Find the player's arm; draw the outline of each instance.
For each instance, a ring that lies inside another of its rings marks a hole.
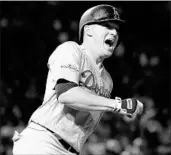
[[[56,85],[55,90],[56,88],[57,97],[59,102],[67,105],[75,109],[86,111],[104,111],[117,112],[121,114],[131,115],[140,114],[142,111],[143,107],[142,103],[137,100],[133,99],[128,100],[129,101],[131,100],[131,103],[126,100],[122,100],[118,98],[114,99],[111,99],[94,94],[88,89],[84,87],[81,87],[76,84],[72,82],[66,81],[64,81]],[[129,106],[129,107],[127,106],[128,104]]]

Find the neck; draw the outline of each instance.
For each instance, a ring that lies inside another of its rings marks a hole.
[[[95,46],[90,44],[87,42],[83,42],[82,45],[85,49],[87,54],[90,55],[88,56],[92,58],[90,59],[94,59],[93,60],[97,65],[100,69],[103,65],[102,65],[104,58],[101,56],[100,56],[98,52],[100,52],[98,50],[94,48]]]

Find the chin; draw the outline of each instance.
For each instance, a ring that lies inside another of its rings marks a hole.
[[[108,52],[105,54],[106,58],[107,58],[111,57],[113,54],[113,52]]]

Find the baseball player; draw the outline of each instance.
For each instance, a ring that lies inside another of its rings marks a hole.
[[[42,155],[78,155],[87,139],[95,129],[101,118],[104,112],[109,111],[107,112],[117,113],[124,116],[135,117],[143,112],[143,104],[135,98],[122,99],[118,97],[114,98],[115,99],[110,98],[113,86],[112,80],[109,74],[103,65],[103,61],[112,55],[115,49],[118,45],[120,41],[119,33],[121,24],[124,24],[124,20],[120,19],[120,15],[115,7],[108,5],[97,5],[87,10],[81,17],[79,25],[79,39],[82,44],[77,44],[76,42],[68,41],[58,46],[54,51],[49,58],[48,63],[49,72],[48,73],[45,93],[43,103],[32,115],[26,128],[20,133],[16,131],[13,137],[14,144],[13,149],[13,154],[16,155],[20,154],[25,155],[31,154]]]

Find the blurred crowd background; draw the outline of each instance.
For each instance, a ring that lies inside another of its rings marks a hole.
[[[4,1],[0,3],[0,44],[1,58],[0,99],[0,154],[5,155],[11,155],[11,152],[13,144],[11,139],[15,130],[21,131],[26,125],[32,113],[42,102],[45,88],[47,72],[48,72],[47,64],[48,58],[55,48],[60,44],[68,40],[78,41],[78,26],[79,20],[83,12],[90,7],[99,4],[110,4],[118,7],[119,11],[123,12],[122,17],[127,20],[127,25],[124,34],[124,38],[115,55],[108,59],[105,63],[106,68],[112,76],[114,83],[114,89],[112,93],[112,97],[118,96],[122,98],[135,97],[139,98],[145,104],[145,110],[142,116],[133,121],[123,117],[110,113],[106,113],[95,131],[88,140],[83,148],[82,155],[167,155],[171,154],[171,139],[170,82],[170,23],[171,3],[166,1],[139,2],[99,1],[85,1],[79,2],[75,1],[71,2],[64,1],[22,2]]]

